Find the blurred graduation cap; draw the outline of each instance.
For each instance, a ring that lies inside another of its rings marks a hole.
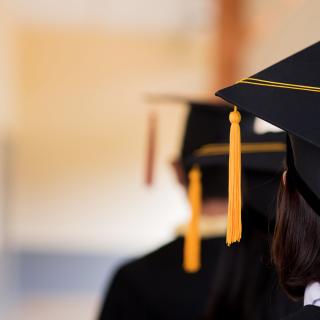
[[[227,180],[228,176],[227,172],[229,149],[229,133],[227,116],[232,109],[229,105],[218,105],[189,102],[190,110],[187,121],[180,157],[181,162],[185,168],[185,172],[189,172],[189,198],[192,209],[192,215],[185,239],[184,260],[184,269],[189,272],[196,272],[200,267],[200,244],[198,226],[201,209],[201,171],[208,167],[214,170],[214,182],[216,187],[209,194],[227,198],[228,190]],[[270,204],[268,200],[274,195],[276,189],[274,181],[266,181],[266,173],[268,178],[274,174],[281,172],[285,151],[285,136],[283,132],[259,134],[255,133],[254,126],[256,118],[248,113],[243,113],[242,118],[243,142],[242,146],[243,158],[242,166],[246,175],[250,178],[250,193],[255,195],[247,198],[245,206],[253,208],[256,212],[266,215]],[[262,193],[268,202],[260,201]],[[262,183],[264,187],[262,191],[261,187]]]
[[[180,154],[180,160],[188,176],[188,191],[192,214],[185,238],[183,267],[188,272],[196,272],[201,266],[200,237],[198,228],[201,211],[202,194],[201,171],[208,167],[214,168],[214,182],[211,186],[210,195],[227,198],[228,191],[227,178],[227,172],[229,147],[229,133],[227,116],[232,109],[228,104],[214,104],[208,101],[190,101],[183,97],[166,95],[157,97],[156,101],[171,101],[182,102],[190,107]],[[267,172],[272,173],[281,172],[285,148],[285,140],[284,133],[275,133],[255,134],[254,127],[256,118],[248,113],[244,113],[242,122],[244,159],[242,164],[245,170],[250,170],[255,181],[255,187],[250,190],[251,197],[248,197],[246,205],[253,208],[258,212],[266,214],[271,196],[275,191],[274,183],[268,187],[265,183],[263,191],[261,189],[262,182],[259,178]],[[260,201],[262,191],[264,195],[264,201]]]
[[[320,134],[319,121],[320,111],[319,107],[320,99],[320,41],[295,54],[248,78],[243,79],[234,85],[219,91],[215,94],[242,110],[250,113],[288,132],[288,150],[287,161],[288,169],[292,174],[296,187],[311,207],[319,214],[320,202]],[[230,114],[231,126],[231,131],[238,131],[239,112],[235,110]],[[230,154],[234,157],[232,161],[236,158],[240,158],[239,153],[238,136],[230,144]],[[231,190],[230,195],[239,193],[239,183]],[[234,216],[240,213],[234,211]],[[231,175],[230,180],[236,178]]]

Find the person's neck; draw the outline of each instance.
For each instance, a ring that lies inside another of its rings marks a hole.
[[[202,215],[205,216],[211,217],[214,216],[223,216],[227,214],[227,203],[225,199],[208,199],[210,200],[205,200],[202,205]]]

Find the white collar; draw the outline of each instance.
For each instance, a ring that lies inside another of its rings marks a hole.
[[[307,305],[311,305],[320,306],[320,283],[318,282],[312,282],[306,287],[304,295],[304,306]]]

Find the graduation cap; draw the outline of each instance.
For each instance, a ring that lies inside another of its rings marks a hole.
[[[199,270],[201,258],[200,245],[200,237],[198,227],[201,210],[201,204],[202,200],[201,191],[201,169],[210,168],[214,173],[213,189],[210,194],[212,196],[223,197],[227,198],[228,191],[227,180],[228,172],[229,138],[228,121],[227,116],[232,109],[229,105],[217,105],[194,102],[189,102],[190,110],[188,117],[180,155],[180,160],[189,176],[188,182],[188,193],[191,206],[192,214],[185,237],[184,248],[184,259],[183,266],[186,272],[195,272]],[[248,113],[242,113],[242,119],[243,141],[242,150],[244,154],[242,165],[245,171],[250,170],[255,177],[262,177],[258,174],[268,172],[272,173],[281,171],[285,148],[285,133],[277,133],[255,134],[254,127],[255,117]],[[265,213],[265,207],[260,208],[256,198],[250,197],[250,201],[247,205],[251,206],[259,212]],[[241,225],[241,219],[236,222]],[[261,181],[260,180],[256,183],[257,187]],[[275,191],[273,185],[271,190]]]
[[[319,107],[320,99],[320,41],[248,78],[243,79],[233,85],[219,91],[215,94],[237,107],[230,114],[231,127],[230,140],[230,160],[231,166],[229,180],[231,189],[229,193],[229,203],[238,203],[229,209],[230,213],[236,220],[240,214],[238,200],[240,189],[239,179],[241,173],[235,171],[235,162],[239,167],[240,159],[240,139],[239,124],[241,116],[237,109],[244,110],[288,132],[288,154],[287,159],[288,169],[292,172],[296,186],[309,205],[318,213],[320,206],[320,134],[319,119],[320,111]],[[237,241],[237,237],[232,237],[231,242]]]

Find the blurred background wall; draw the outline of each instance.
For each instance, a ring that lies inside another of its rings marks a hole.
[[[183,190],[176,184],[169,162],[178,154],[184,118],[186,111],[183,103],[152,103],[145,98],[149,94],[177,94],[189,97],[209,97],[217,86],[217,56],[219,21],[223,0],[108,0],[76,0],[64,1],[8,0],[1,3],[0,37],[0,218],[1,278],[6,280],[1,288],[3,294],[13,306],[12,319],[93,319],[99,304],[99,298],[114,268],[119,262],[147,251],[160,245],[172,237],[175,226],[188,217],[188,208]],[[315,0],[242,0],[244,16],[242,26],[243,50],[239,77],[249,75],[281,58],[318,40],[320,2]],[[159,129],[157,139],[155,181],[152,189],[144,184],[148,119],[149,112],[154,110],[158,113]]]
[[[10,153],[10,144],[16,104],[15,97],[17,88],[16,81],[16,68],[15,59],[16,49],[15,26],[5,12],[2,4],[0,4],[0,19],[1,23],[0,32],[0,284],[0,317],[4,318],[11,305],[10,305],[14,298],[16,289],[16,276],[12,257],[10,249],[9,238],[9,210],[8,210],[10,199],[9,188],[11,181],[8,172],[11,164]]]

